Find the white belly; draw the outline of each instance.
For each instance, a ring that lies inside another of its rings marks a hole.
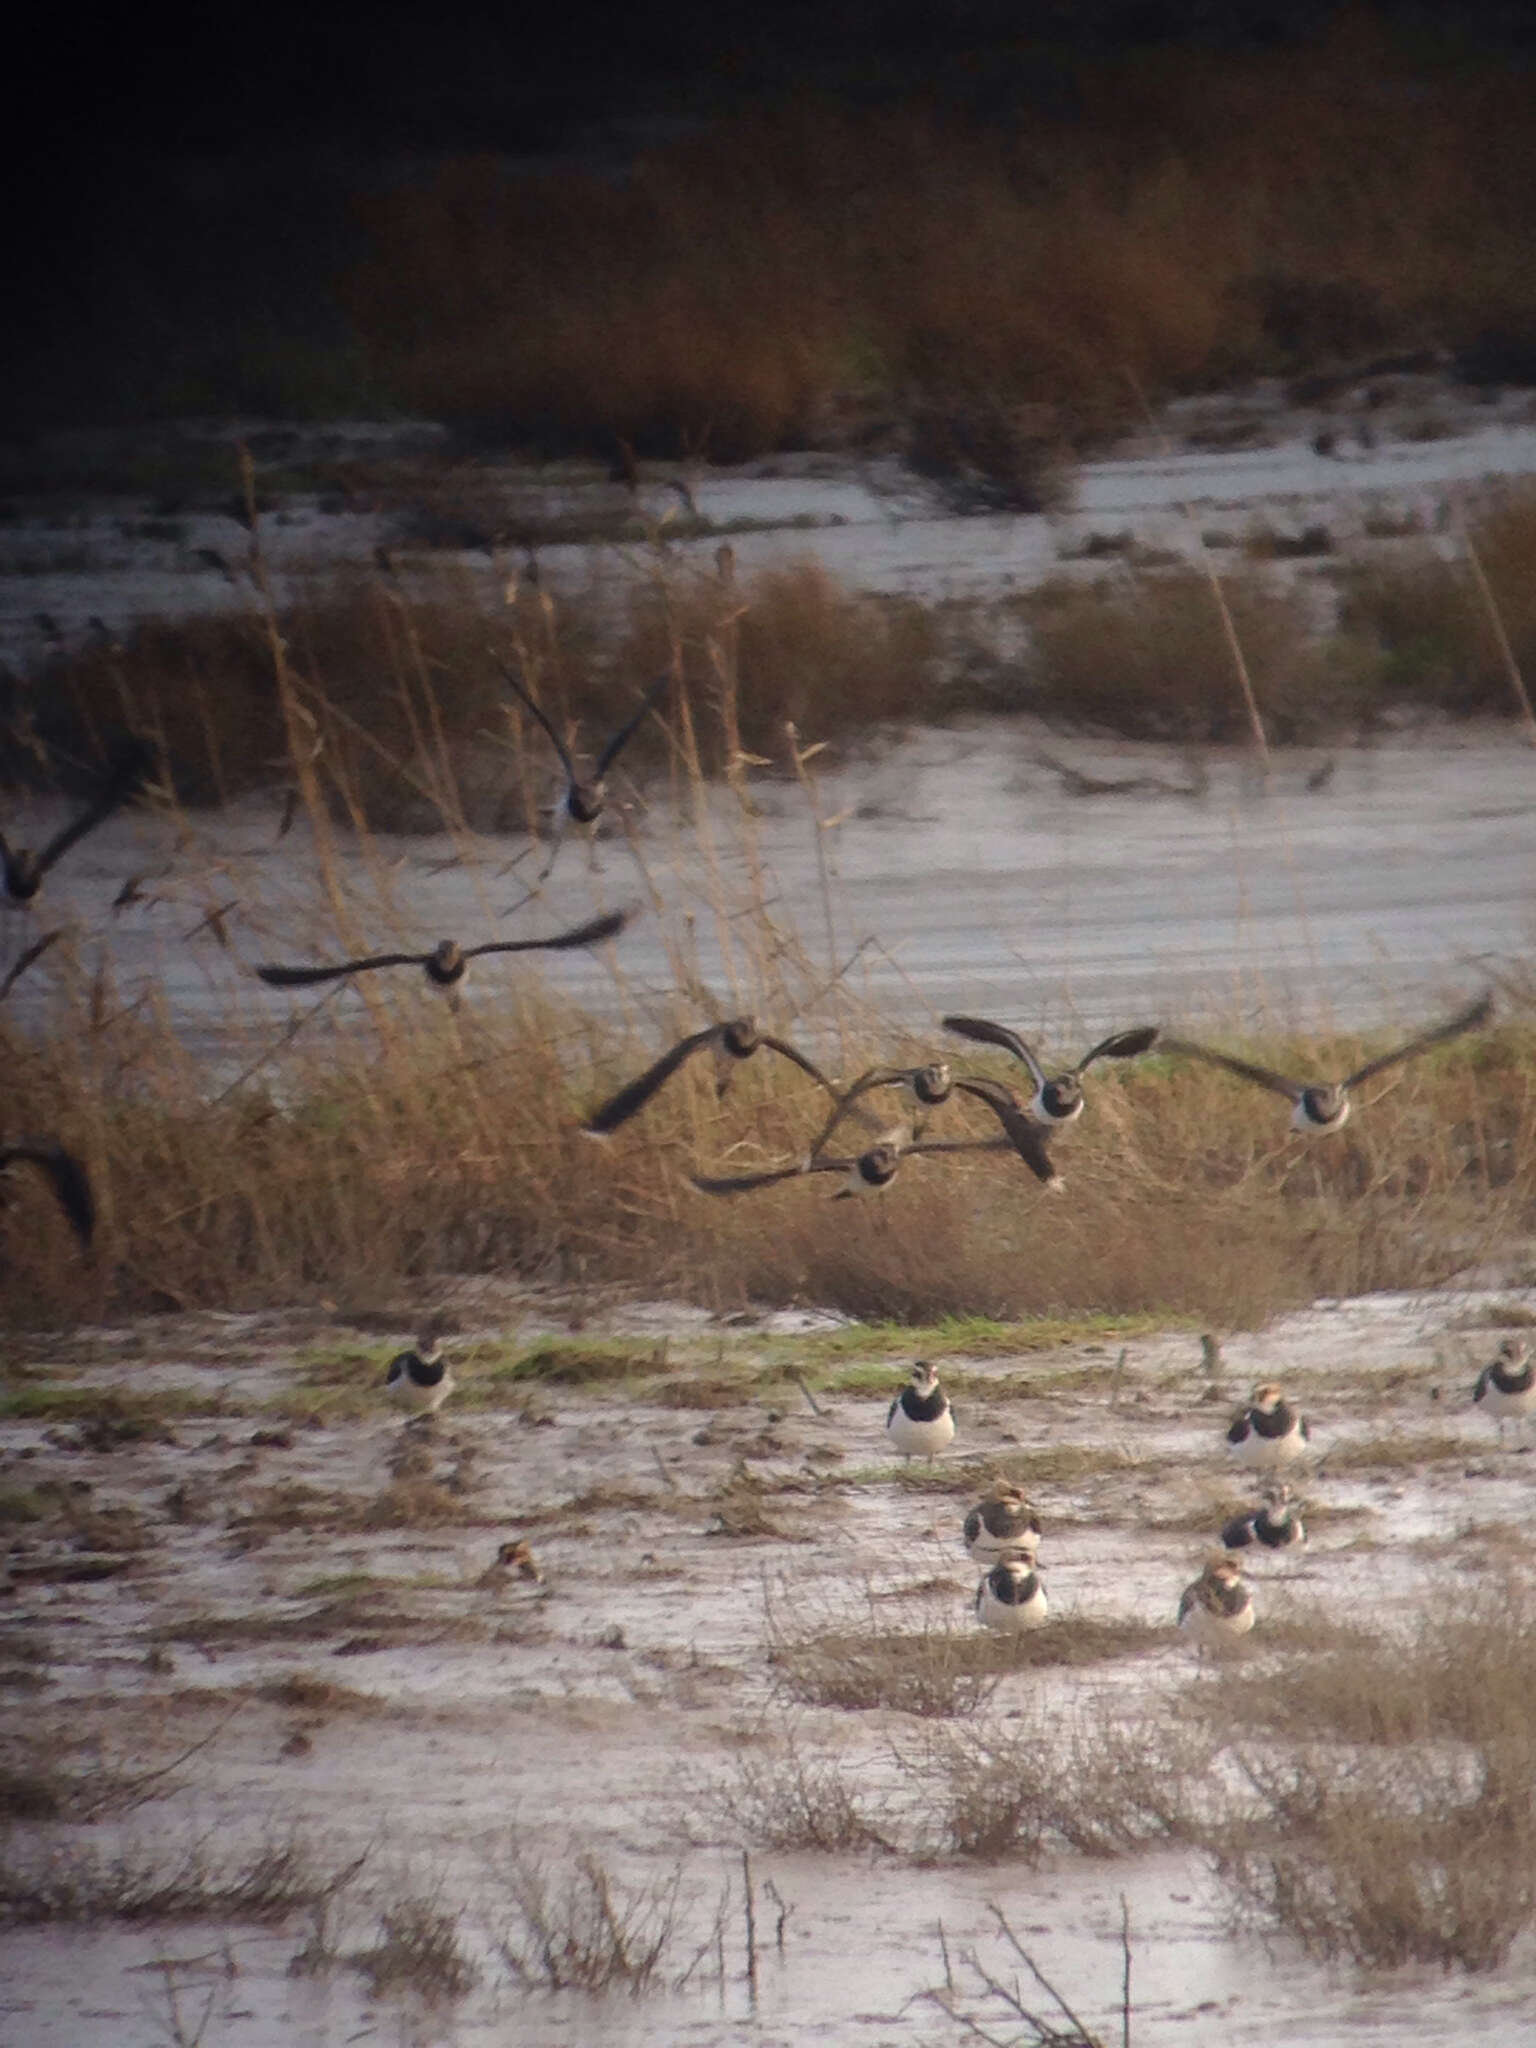
[[[933,1456],[947,1447],[955,1437],[955,1426],[952,1412],[947,1408],[937,1417],[929,1421],[915,1421],[898,1405],[888,1420],[887,1432],[895,1448],[905,1455]]]
[[[1043,1587],[1038,1585],[1029,1600],[1017,1605],[998,1600],[988,1581],[983,1581],[978,1593],[977,1604],[978,1619],[986,1628],[1005,1633],[1024,1633],[1042,1626],[1048,1618],[1048,1604]]]

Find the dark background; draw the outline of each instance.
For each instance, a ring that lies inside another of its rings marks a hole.
[[[571,158],[620,171],[627,154],[660,135],[798,91],[869,106],[918,96],[975,122],[1006,120],[1030,107],[1070,120],[1073,66],[1089,56],[1157,48],[1281,47],[1318,34],[1349,11],[1321,0],[1290,6],[1168,0],[1104,0],[1094,5],[1003,4],[1003,0],[795,0],[775,7],[683,0],[656,12],[579,0],[458,12],[415,3],[362,10],[228,7],[185,18],[124,11],[115,22],[65,12],[11,41],[13,178],[7,233],[8,297],[0,424],[12,437],[61,422],[131,418],[165,348],[201,331],[209,403],[220,400],[219,337],[242,330],[331,346],[342,334],[331,283],[359,246],[351,196],[443,155],[483,149],[514,158]],[[1383,5],[1370,12],[1426,42],[1427,61],[1451,63],[1468,47],[1502,50],[1523,64],[1536,44],[1536,9],[1468,0],[1457,8]]]

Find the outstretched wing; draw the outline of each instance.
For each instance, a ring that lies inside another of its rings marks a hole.
[[[545,731],[555,748],[568,781],[573,784],[578,780],[573,761],[565,741],[545,712],[516,675],[505,663],[496,658],[498,667],[505,681]]]
[[[1046,1134],[1018,1104],[1011,1091],[1001,1084],[982,1077],[956,1079],[957,1089],[985,1103],[998,1119],[1012,1147],[1043,1185],[1056,1186],[1061,1178],[1050,1160]],[[939,1149],[925,1145],[914,1149]]]
[[[57,1201],[84,1248],[90,1249],[95,1225],[95,1202],[85,1167],[75,1157],[56,1144],[24,1142],[0,1149],[0,1169],[19,1159],[38,1166],[48,1177]]]
[[[838,1092],[833,1084],[810,1059],[788,1042],[765,1032],[760,1038],[759,1043],[787,1058],[818,1084],[835,1102],[838,1098]]]
[[[307,968],[276,965],[259,965],[254,971],[266,984],[278,987],[300,987],[314,985],[353,974],[392,966],[409,965],[422,966],[430,956],[395,953],[351,961],[337,965]]]
[[[606,1137],[637,1113],[692,1054],[719,1037],[725,1026],[712,1025],[681,1040],[638,1077],[624,1086],[592,1113],[582,1127],[589,1136]]]
[[[3,1001],[18,980],[63,934],[63,927],[57,927],[46,932],[23,951],[0,982],[0,1001]]]
[[[1225,1053],[1177,1038],[1165,1038],[1160,1041],[1162,1050],[1194,1058],[1226,1070],[1239,1077],[1282,1095],[1294,1104],[1300,1101],[1304,1092],[1304,1085],[1266,1068]]]
[[[596,944],[616,936],[625,928],[634,912],[626,910],[604,914],[566,932],[545,938],[491,942],[464,950],[467,959],[487,954],[544,950],[568,950]]]
[[[774,1185],[810,1173],[829,1171],[849,1173],[856,1162],[848,1158],[797,1163],[788,1167],[745,1175],[720,1177],[692,1176],[692,1184],[702,1192],[717,1195],[728,1195]]]
[[[1392,1051],[1368,1062],[1342,1083],[1347,1091],[1380,1072],[1436,1044],[1452,1039],[1487,1023],[1492,1011],[1493,999],[1491,991],[1485,993],[1445,1023],[1429,1029]]]
[[[861,1096],[879,1087],[898,1085],[908,1079],[911,1070],[882,1067],[869,1070],[857,1078],[835,1101],[833,1112],[810,1148],[812,1156],[818,1155],[837,1127],[852,1110]]]
[[[131,738],[118,743],[98,793],[84,811],[63,828],[38,854],[36,864],[39,876],[46,873],[65,853],[140,789],[149,771],[152,760],[150,749],[142,740]]]
[[[992,1021],[964,1016],[946,1015],[941,1020],[943,1028],[968,1039],[1000,1046],[1011,1053],[1027,1067],[1037,1088],[1044,1087],[1047,1077],[1035,1054],[1022,1037],[1010,1028]]]
[[[670,682],[670,675],[663,675],[646,692],[638,708],[627,722],[618,729],[605,745],[595,764],[594,778],[600,782],[639,726],[654,703]]]
[[[1072,1072],[1082,1074],[1099,1058],[1121,1059],[1135,1057],[1149,1050],[1158,1039],[1160,1026],[1145,1026],[1113,1034],[1098,1043],[1084,1055]]]

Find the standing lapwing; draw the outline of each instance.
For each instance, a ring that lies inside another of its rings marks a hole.
[[[13,901],[25,903],[35,898],[48,871],[77,843],[143,788],[152,762],[151,750],[144,741],[130,737],[117,743],[103,780],[87,806],[38,851],[10,846],[0,834],[0,864],[5,894]]]
[[[953,1441],[956,1426],[953,1410],[939,1383],[937,1372],[928,1361],[915,1362],[908,1383],[890,1405],[885,1428],[895,1448],[908,1458],[919,1454],[931,1459]]]
[[[1302,1545],[1305,1541],[1305,1527],[1292,1501],[1289,1486],[1279,1484],[1266,1489],[1261,1505],[1228,1521],[1221,1531],[1220,1541],[1225,1551],[1238,1551],[1255,1545],[1266,1550],[1279,1550]]]
[[[95,1202],[86,1170],[78,1159],[53,1141],[21,1140],[0,1148],[0,1173],[15,1163],[26,1163],[37,1167],[47,1178],[60,1208],[86,1251],[91,1247],[95,1224]]]
[[[1348,1119],[1351,1109],[1350,1092],[1367,1080],[1433,1046],[1485,1025],[1492,1013],[1492,992],[1484,994],[1444,1023],[1431,1028],[1398,1047],[1371,1060],[1339,1082],[1305,1083],[1228,1054],[1181,1039],[1164,1038],[1163,1050],[1196,1058],[1285,1097],[1292,1103],[1291,1128],[1300,1134],[1317,1135],[1338,1131]]]
[[[978,1621],[987,1628],[1004,1633],[1023,1633],[1042,1626],[1048,1618],[1048,1605],[1045,1591],[1032,1558],[1021,1554],[1002,1557],[987,1573],[978,1586],[974,1604]]]
[[[1177,1625],[1201,1650],[1226,1648],[1253,1628],[1255,1620],[1251,1594],[1243,1578],[1239,1560],[1221,1551],[1210,1556],[1200,1577],[1184,1589],[1178,1606]]]
[[[987,1568],[1008,1556],[1021,1556],[1033,1562],[1037,1555],[1042,1532],[1041,1516],[1020,1488],[1009,1481],[997,1480],[983,1499],[964,1517],[963,1538],[969,1558]]]
[[[610,737],[596,758],[591,776],[580,776],[566,741],[541,706],[511,669],[498,662],[505,681],[547,734],[556,751],[567,782],[549,858],[539,878],[541,882],[548,877],[556,858],[567,820],[588,827],[594,826],[606,805],[606,775],[669,682],[670,675],[663,675],[646,691],[633,715]]]
[[[1226,1433],[1226,1447],[1236,1461],[1256,1471],[1273,1471],[1304,1457],[1309,1450],[1310,1434],[1307,1422],[1285,1397],[1282,1389],[1272,1382],[1256,1387],[1250,1403],[1233,1420]]]
[[[692,1184],[701,1192],[713,1195],[732,1195],[757,1190],[814,1174],[835,1173],[844,1176],[847,1185],[832,1198],[841,1201],[857,1195],[882,1193],[891,1185],[904,1159],[914,1154],[924,1155],[996,1152],[1011,1149],[1005,1139],[927,1141],[913,1142],[901,1132],[887,1137],[855,1157],[808,1158],[784,1167],[734,1176],[691,1176]]]
[[[456,1383],[441,1350],[441,1332],[433,1326],[419,1336],[415,1347],[396,1355],[388,1366],[384,1386],[385,1396],[417,1418],[434,1415],[454,1389]]]
[[[948,1014],[941,1019],[944,1028],[960,1036],[1001,1047],[1025,1065],[1036,1087],[1028,1112],[1038,1123],[1055,1128],[1074,1121],[1082,1114],[1084,1098],[1081,1077],[1094,1062],[1102,1058],[1127,1059],[1147,1052],[1159,1038],[1159,1026],[1146,1026],[1115,1033],[1093,1046],[1074,1067],[1050,1077],[1025,1039],[1008,1027],[988,1020]]]
[[[638,1077],[626,1084],[591,1114],[582,1127],[587,1135],[604,1139],[635,1115],[695,1053],[709,1047],[715,1057],[717,1093],[723,1097],[737,1063],[765,1048],[793,1062],[837,1103],[838,1091],[814,1063],[787,1041],[763,1030],[753,1017],[739,1017],[711,1025],[683,1038]]]
[[[274,987],[305,987],[384,967],[419,966],[433,986],[451,990],[463,981],[469,961],[484,955],[545,950],[569,950],[596,944],[617,936],[631,920],[632,910],[607,913],[570,930],[546,938],[490,942],[465,949],[452,940],[444,940],[427,953],[389,953],[321,967],[257,966],[257,977]]]
[[[1497,1424],[1502,1445],[1506,1421],[1522,1423],[1536,1411],[1536,1369],[1533,1365],[1529,1347],[1524,1340],[1511,1337],[1503,1340],[1493,1361],[1479,1373],[1472,1397]]]

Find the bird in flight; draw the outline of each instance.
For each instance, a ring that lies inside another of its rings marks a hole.
[[[739,1017],[710,1025],[681,1039],[638,1077],[622,1087],[590,1115],[582,1128],[589,1137],[606,1138],[636,1114],[695,1053],[709,1047],[715,1055],[718,1093],[723,1096],[736,1065],[764,1047],[791,1061],[828,1093],[836,1103],[839,1099],[835,1087],[808,1057],[787,1041],[761,1029],[753,1017]]]
[[[595,759],[590,776],[580,775],[567,743],[551,719],[513,671],[498,660],[504,680],[545,731],[557,753],[567,784],[550,856],[539,880],[546,879],[552,868],[567,820],[586,826],[593,826],[606,806],[606,775],[671,679],[666,674],[653,683],[630,718],[614,732]]]
[[[848,1183],[833,1199],[883,1192],[892,1183],[903,1159],[915,1154],[950,1154],[1008,1149],[1005,1139],[977,1140],[912,1141],[897,1133],[880,1141],[855,1157],[817,1158],[804,1159],[786,1167],[734,1176],[692,1176],[693,1185],[703,1193],[727,1195],[751,1191],[811,1174],[839,1173]]]
[[[1339,1082],[1307,1083],[1287,1077],[1265,1067],[1201,1045],[1176,1038],[1162,1039],[1162,1049],[1201,1060],[1286,1097],[1292,1104],[1291,1129],[1304,1134],[1319,1135],[1339,1130],[1350,1117],[1350,1092],[1369,1079],[1435,1045],[1457,1037],[1488,1022],[1493,1006],[1492,992],[1486,992],[1448,1020],[1421,1033],[1391,1051],[1373,1058]]]
[[[83,810],[38,851],[12,846],[0,834],[0,866],[6,895],[15,902],[29,902],[36,896],[47,873],[70,849],[141,789],[153,760],[148,745],[135,737],[119,742],[97,792]]]
[[[264,964],[254,970],[265,983],[278,987],[306,987],[371,970],[397,966],[415,966],[423,969],[431,984],[451,989],[463,980],[470,960],[489,954],[549,950],[569,950],[602,942],[621,933],[633,913],[620,910],[602,915],[570,930],[547,938],[491,942],[464,949],[452,940],[444,940],[427,953],[389,953],[315,968]]]
[[[1092,1047],[1075,1065],[1054,1076],[1049,1077],[1030,1045],[1011,1028],[988,1020],[948,1014],[941,1019],[944,1028],[960,1036],[1002,1047],[1025,1065],[1036,1087],[1028,1112],[1039,1123],[1053,1128],[1073,1121],[1082,1114],[1084,1096],[1080,1077],[1100,1058],[1126,1059],[1145,1053],[1158,1039],[1159,1027],[1145,1026],[1112,1034]]]

